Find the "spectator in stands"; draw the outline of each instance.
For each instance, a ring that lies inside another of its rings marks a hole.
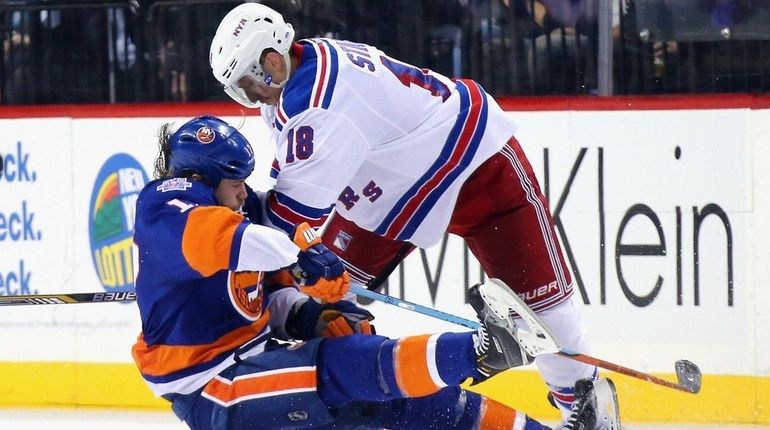
[[[462,77],[462,64],[463,22],[468,15],[468,0],[431,0],[422,2],[423,20],[427,28],[427,52],[426,65],[432,69],[448,76],[458,78]]]
[[[157,24],[156,41],[158,47],[157,58],[157,78],[164,101],[187,102],[189,98],[188,92],[187,73],[183,66],[182,45],[178,39],[183,32],[182,28],[186,21],[182,19],[184,14],[182,8],[176,7],[165,8],[155,19]]]
[[[7,13],[3,28],[2,49],[3,54],[2,61],[3,72],[0,76],[3,80],[0,84],[0,101],[4,104],[30,102],[23,97],[28,93],[24,91],[25,77],[30,71],[30,36],[28,31],[29,21],[29,14],[19,11]]]
[[[596,85],[595,61],[597,52],[599,4],[598,0],[515,0],[523,3],[538,29],[531,55],[536,58],[531,67],[536,78],[544,78],[539,87],[541,92],[549,92],[541,86],[550,85],[554,82],[576,83],[574,88],[560,88],[559,91],[583,93],[593,91]],[[614,40],[620,39],[620,11],[613,0],[613,22],[612,35]],[[505,5],[512,0],[502,0]]]

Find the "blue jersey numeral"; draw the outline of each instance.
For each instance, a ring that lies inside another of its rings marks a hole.
[[[298,128],[289,130],[288,135],[286,163],[291,163],[295,161],[295,157],[300,160],[304,160],[308,158],[313,154],[314,148],[314,144],[313,140],[314,132],[313,128],[309,126],[301,126]]]
[[[450,96],[451,91],[442,81],[430,74],[430,69],[420,69],[410,65],[394,61],[385,56],[380,56],[382,64],[396,76],[403,85],[409,87],[413,84],[429,91],[434,96],[441,97],[443,102]]]

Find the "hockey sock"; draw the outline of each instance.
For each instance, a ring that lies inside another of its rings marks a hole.
[[[548,384],[549,388],[548,399],[554,407],[556,407],[561,413],[563,419],[567,419],[571,411],[571,407],[575,400],[575,387],[559,387]],[[598,369],[594,368],[594,371],[592,377],[594,380],[598,378]]]
[[[319,394],[329,407],[336,407],[350,401],[383,401],[400,398],[426,396],[449,386],[457,386],[476,372],[472,332],[413,336],[396,339],[373,335],[354,335],[325,339],[319,348],[317,367],[319,383]]]
[[[472,428],[482,430],[498,430],[502,429],[523,430],[551,430],[551,428],[542,424],[523,413],[500,403],[475,393],[466,391],[466,400],[464,413],[455,428],[459,429]]]
[[[460,385],[465,379],[475,375],[476,369],[472,333],[446,333],[440,334],[412,336],[386,341],[381,347],[378,358],[381,379],[392,393],[399,393],[404,397],[418,397],[434,393],[444,387]]]
[[[483,430],[501,429],[526,430],[551,430],[525,414],[475,393],[460,389],[458,385],[468,378],[475,375],[476,367],[472,333],[445,333],[430,335],[412,336],[399,339],[389,339],[379,336],[352,335],[325,340],[320,349],[318,361],[319,394],[328,407],[339,407],[351,401],[380,402],[397,399],[405,399],[386,407],[402,406],[392,419],[398,422],[414,424],[421,421],[419,417],[436,420],[428,411],[444,410],[448,420],[446,428],[477,428]]]

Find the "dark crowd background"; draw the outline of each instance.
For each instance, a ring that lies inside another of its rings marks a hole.
[[[263,2],[279,11],[294,25],[298,38],[331,37],[373,44],[395,58],[451,76],[475,79],[496,96],[541,95],[624,95],[718,93],[757,93],[770,91],[770,0],[277,0]],[[208,58],[209,43],[221,18],[241,1],[183,0],[0,0],[0,40],[3,46],[0,67],[0,105],[50,104],[183,102],[227,100],[210,73]]]

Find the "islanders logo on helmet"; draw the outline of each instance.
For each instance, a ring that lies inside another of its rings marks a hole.
[[[104,163],[96,177],[91,195],[88,224],[92,260],[99,280],[107,292],[128,292],[134,290],[134,260],[133,239],[135,204],[140,191],[149,180],[146,173],[138,161],[129,155],[120,153],[112,156]]]
[[[212,142],[215,138],[215,132],[211,128],[207,126],[203,126],[198,129],[196,133],[196,136],[199,142],[203,144],[208,144]]]
[[[251,174],[254,168],[254,153],[247,139],[236,129],[221,119],[211,116],[200,116],[192,119],[184,124],[169,137],[170,158],[169,165],[172,174],[176,176],[187,176],[194,174],[201,176],[212,187],[216,188],[223,179],[244,180]]]

